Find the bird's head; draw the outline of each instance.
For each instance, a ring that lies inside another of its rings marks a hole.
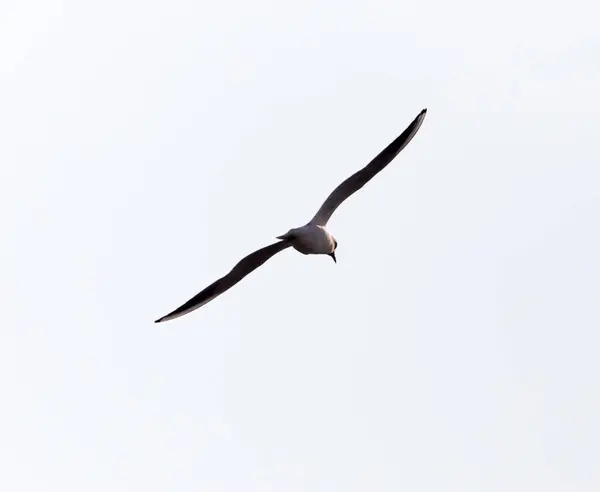
[[[335,254],[335,250],[337,249],[338,244],[336,239],[334,237],[333,240],[334,244],[333,247],[333,251],[327,255],[329,256],[333,259],[336,264],[337,262]]]

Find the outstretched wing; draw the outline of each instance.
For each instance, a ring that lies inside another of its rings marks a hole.
[[[328,197],[310,223],[318,225],[325,226],[333,213],[338,208],[341,203],[361,188],[392,161],[404,148],[412,139],[419,129],[425,117],[427,109],[423,109],[421,112],[405,130],[401,135],[400,135],[390,144],[366,166],[348,178],[337,187]]]
[[[213,283],[182,305],[170,313],[154,322],[157,323],[167,321],[184,315],[201,307],[232,287],[257,268],[263,264],[274,255],[292,245],[286,241],[280,241],[260,249],[243,258],[228,274]]]

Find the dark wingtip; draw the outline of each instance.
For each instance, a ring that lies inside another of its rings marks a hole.
[[[161,318],[160,318],[154,321],[154,323],[159,323],[163,321],[164,317],[163,317]]]
[[[426,113],[427,112],[427,108],[425,108],[421,111],[420,115],[421,113],[421,115]]]

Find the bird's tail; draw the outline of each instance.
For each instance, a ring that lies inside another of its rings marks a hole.
[[[289,241],[293,239],[293,235],[290,230],[289,232],[279,236],[276,236],[276,238],[284,241]]]

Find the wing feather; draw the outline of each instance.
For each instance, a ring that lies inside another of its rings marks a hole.
[[[263,264],[273,256],[292,245],[286,241],[280,241],[262,248],[250,254],[237,263],[229,273],[223,277],[217,280],[179,307],[170,313],[156,320],[155,323],[167,321],[184,315],[199,308],[212,300],[232,287],[253,271]]]
[[[423,109],[408,127],[391,143],[366,166],[348,178],[337,187],[327,198],[317,213],[310,222],[317,225],[325,226],[333,213],[338,208],[341,203],[361,188],[392,161],[406,146],[412,139],[419,129],[425,117],[427,109]]]

